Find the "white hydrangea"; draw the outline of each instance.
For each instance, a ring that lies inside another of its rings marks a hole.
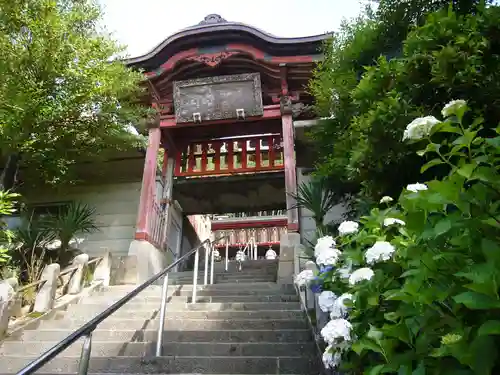
[[[366,251],[365,255],[365,259],[368,264],[372,265],[378,262],[382,261],[386,261],[390,259],[395,251],[395,247],[388,242],[384,241],[377,241],[373,246]]]
[[[315,247],[315,257],[318,257],[324,250],[334,248],[336,244],[336,243],[332,236],[325,236],[318,239],[316,244]]]
[[[406,189],[412,192],[416,193],[420,191],[424,191],[429,189],[428,188],[427,185],[419,183],[414,183],[416,184],[411,184],[407,185]]]
[[[315,276],[312,270],[307,269],[302,271],[295,277],[295,283],[300,287],[306,286]]]
[[[344,221],[339,225],[338,230],[340,235],[345,235],[355,233],[359,230],[359,225],[357,222],[351,221]]]
[[[337,249],[331,248],[327,248],[320,252],[316,258],[316,263],[319,265],[336,265],[341,254],[341,252]]]
[[[371,280],[371,279],[374,275],[374,273],[372,269],[365,267],[366,268],[362,268],[358,269],[351,274],[349,278],[349,282],[352,286],[364,280]]]
[[[385,220],[384,218],[383,224],[385,227],[397,224],[403,226],[405,226],[405,222],[399,219],[395,218],[386,218]]]
[[[352,270],[352,260],[348,259],[342,267],[337,270],[337,274],[339,275],[341,279],[347,279],[350,277]]]
[[[334,351],[333,347],[329,345],[325,350],[322,357],[323,363],[326,369],[333,369],[339,366],[341,362],[341,354],[338,352],[334,352]]]
[[[327,323],[321,331],[321,335],[326,342],[330,345],[334,345],[337,343],[344,341],[351,341],[351,335],[352,325],[346,320],[341,318],[331,320]]]
[[[389,203],[393,201],[393,198],[389,196],[385,196],[381,198],[380,203]]]
[[[328,312],[332,311],[335,301],[338,297],[331,291],[323,291],[319,294],[318,299],[318,304],[322,312]]]
[[[419,140],[429,135],[431,131],[434,126],[441,122],[433,116],[427,116],[425,117],[421,117],[414,120],[409,124],[404,132],[403,141],[407,139],[412,140]]]
[[[345,293],[336,299],[331,310],[330,314],[330,318],[333,319],[342,318],[346,316],[348,311],[349,307],[344,304],[344,301],[347,300],[353,301],[353,295],[349,293]]]
[[[445,117],[449,117],[449,116],[457,114],[458,111],[461,110],[465,107],[466,107],[467,103],[465,100],[453,100],[446,104],[442,110],[441,112],[444,118]]]

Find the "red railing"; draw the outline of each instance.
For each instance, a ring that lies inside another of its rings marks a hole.
[[[177,154],[175,176],[195,176],[218,175],[241,173],[283,170],[284,166],[282,139],[281,135],[277,134],[270,135],[250,136],[227,140],[223,139],[202,141],[191,143],[182,151]]]
[[[265,246],[279,244],[281,235],[287,232],[287,228],[282,226],[273,226],[275,227],[248,228],[225,230],[217,230],[213,232],[215,238],[223,236],[228,236],[216,244],[217,247],[225,247],[227,242],[231,246],[238,246],[247,244],[250,240],[254,239],[258,246]]]
[[[149,240],[155,246],[160,249],[164,249],[166,242],[166,227],[165,229],[166,221],[166,213],[163,205],[159,205],[156,201],[153,200],[151,208],[151,219],[148,226]]]

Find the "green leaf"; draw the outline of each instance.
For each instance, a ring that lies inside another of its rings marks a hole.
[[[455,302],[464,304],[468,308],[474,310],[483,310],[500,308],[500,301],[489,296],[482,294],[474,292],[465,292],[460,294],[453,297]]]
[[[378,375],[382,373],[380,372],[384,369],[385,365],[381,364],[382,365],[377,365],[368,369],[369,370],[365,370],[363,374],[366,375]]]
[[[432,152],[438,152],[441,146],[440,144],[433,143],[429,143],[424,150],[417,151],[417,155],[422,156],[427,153]]]
[[[428,169],[438,165],[444,164],[444,161],[441,160],[436,158],[428,162],[422,166],[420,172],[423,173],[428,170]]]
[[[494,168],[489,167],[479,166],[474,172],[471,177],[471,178],[486,182],[493,184],[498,184],[500,179],[500,175],[496,172]]]
[[[418,366],[412,373],[412,375],[425,375],[426,373],[426,371],[425,366],[423,362],[420,362]]]
[[[490,320],[482,324],[478,331],[478,335],[480,336],[485,335],[500,335],[500,321],[498,320]]]
[[[451,220],[447,217],[437,222],[434,228],[434,235],[437,237],[443,234],[444,234],[450,230],[452,226],[452,224]]]
[[[485,238],[483,238],[481,242],[481,248],[482,252],[486,258],[487,261],[495,264],[498,265],[500,264],[500,245],[498,242]]]
[[[469,163],[471,164],[466,164],[461,167],[458,170],[457,168],[457,173],[464,177],[468,179],[470,178],[474,171],[477,166],[475,163]]]
[[[472,353],[472,361],[473,359],[472,367],[476,375],[492,375],[492,370],[496,362],[496,359],[498,355],[498,352],[496,347],[494,338],[491,336],[477,336],[472,343],[471,351]]]
[[[374,341],[367,338],[363,338],[353,343],[352,348],[353,351],[360,355],[366,350],[372,351],[383,354],[383,351],[381,347],[375,342]]]
[[[434,126],[432,130],[432,134],[436,133],[437,132],[445,132],[459,134],[461,135],[462,133],[460,129],[452,123],[448,121],[444,121]]]

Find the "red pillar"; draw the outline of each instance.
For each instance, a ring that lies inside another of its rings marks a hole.
[[[152,210],[156,192],[156,183],[157,159],[161,138],[161,132],[159,127],[149,129],[148,143],[144,167],[137,221],[135,239],[140,240],[148,240],[151,234],[149,230],[153,212]]]
[[[282,122],[283,144],[285,179],[286,200],[286,204],[288,220],[287,221],[288,231],[298,232],[299,228],[299,221],[298,210],[296,206],[296,200],[293,196],[297,193],[296,166],[294,143],[294,132],[290,101],[283,106],[283,101],[285,101],[289,98],[285,97],[282,101]]]

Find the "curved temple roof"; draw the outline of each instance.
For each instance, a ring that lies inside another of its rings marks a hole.
[[[198,24],[179,31],[170,36],[148,53],[140,56],[123,60],[126,64],[142,68],[147,71],[156,69],[171,57],[185,50],[196,48],[208,49],[217,46],[240,43],[251,45],[272,56],[294,56],[319,55],[322,42],[333,34],[326,33],[314,36],[294,38],[285,38],[277,37],[251,26],[237,22],[230,22],[216,14],[209,14]]]

